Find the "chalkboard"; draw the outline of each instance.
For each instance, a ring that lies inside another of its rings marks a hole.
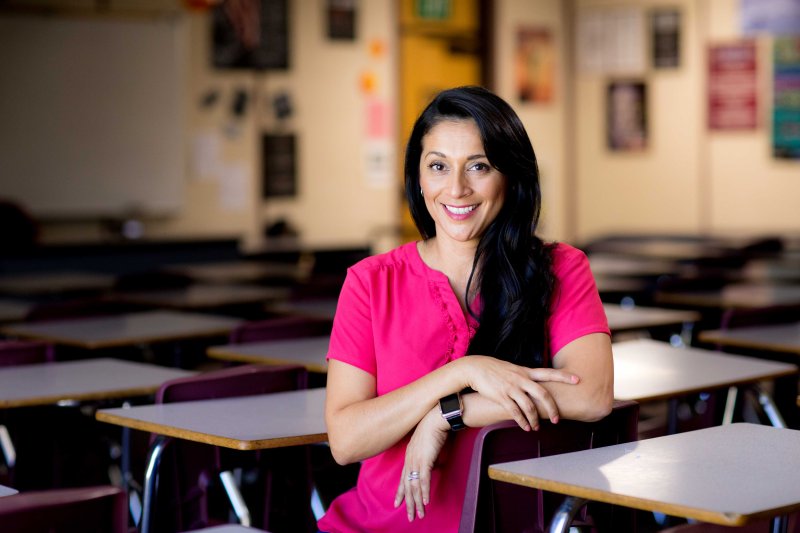
[[[13,198],[40,217],[75,217],[112,216],[132,212],[162,214],[178,211],[184,195],[185,165],[185,72],[186,24],[179,19],[56,18],[15,15],[0,17],[0,122],[0,196]]]

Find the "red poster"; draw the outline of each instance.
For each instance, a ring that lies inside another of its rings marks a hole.
[[[727,130],[756,129],[757,125],[757,78],[756,47],[754,41],[746,41],[736,44],[712,45],[709,50],[709,105],[708,116],[710,129]]]

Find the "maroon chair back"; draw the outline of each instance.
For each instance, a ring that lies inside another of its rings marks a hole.
[[[163,452],[159,473],[157,498],[154,506],[155,530],[169,532],[190,530],[226,522],[229,512],[229,504],[220,487],[219,472],[239,467],[251,472],[255,480],[243,492],[252,515],[253,525],[267,529],[301,531],[316,529],[310,506],[312,485],[308,448],[300,447],[252,452],[222,449],[212,446],[175,439],[168,442]],[[304,389],[307,385],[307,372],[304,367],[296,365],[247,365],[222,369],[184,378],[175,379],[162,384],[156,395],[156,403],[165,403],[220,398],[227,398]],[[291,477],[292,485],[287,487],[285,481]]]
[[[0,367],[23,365],[30,364],[50,362],[54,361],[54,349],[52,344],[43,342],[34,341],[0,340]]]
[[[126,494],[123,489],[109,485],[101,486],[61,489],[54,489],[26,492],[0,498],[0,531],[16,532],[81,533],[128,533],[127,501]]]
[[[547,531],[551,517],[565,496],[493,480],[488,477],[488,467],[492,464],[553,455],[633,441],[637,440],[638,403],[616,401],[611,414],[599,421],[590,423],[562,420],[556,425],[544,421],[538,431],[525,432],[513,421],[500,422],[482,428],[477,437],[473,451],[459,533],[542,532]],[[632,510],[595,503],[586,506],[577,517],[583,522],[594,524],[599,531],[634,531],[635,514]]]
[[[331,333],[332,320],[326,318],[306,316],[290,316],[286,317],[279,317],[243,323],[232,331],[228,341],[233,344],[272,340],[280,340],[327,335]]]

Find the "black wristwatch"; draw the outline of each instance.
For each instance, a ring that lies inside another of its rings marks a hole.
[[[449,423],[451,430],[456,431],[463,429],[467,427],[464,423],[462,418],[463,412],[463,405],[461,397],[458,393],[454,393],[440,399],[439,403],[440,411],[444,419]]]

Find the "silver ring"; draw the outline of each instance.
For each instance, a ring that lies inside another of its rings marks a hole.
[[[419,479],[419,472],[417,471],[412,471],[408,473],[407,479],[410,481]]]

